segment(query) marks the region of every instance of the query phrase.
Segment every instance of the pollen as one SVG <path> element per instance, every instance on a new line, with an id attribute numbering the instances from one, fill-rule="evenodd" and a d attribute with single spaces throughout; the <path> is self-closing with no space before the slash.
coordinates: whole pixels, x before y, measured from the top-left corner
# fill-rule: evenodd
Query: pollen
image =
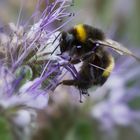
<path id="1" fill-rule="evenodd" d="M 74 27 L 77 33 L 77 38 L 82 42 L 83 42 L 87 39 L 86 38 L 87 35 L 83 24 L 79 24 Z"/>

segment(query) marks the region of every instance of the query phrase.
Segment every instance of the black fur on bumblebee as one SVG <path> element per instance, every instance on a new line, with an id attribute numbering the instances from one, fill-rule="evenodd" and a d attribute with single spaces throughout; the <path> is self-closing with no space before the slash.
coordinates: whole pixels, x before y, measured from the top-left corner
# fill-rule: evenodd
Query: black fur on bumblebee
<path id="1" fill-rule="evenodd" d="M 71 73 L 75 73 L 73 72 L 76 71 L 70 68 L 72 65 L 74 69 L 74 65 L 79 63 L 82 62 L 82 65 L 80 69 L 77 73 L 76 76 L 73 76 L 73 79 L 63 80 L 63 81 L 59 83 L 65 85 L 70 86 L 74 86 L 79 89 L 80 95 L 80 102 L 82 102 L 82 95 L 89 95 L 88 93 L 88 89 L 94 85 L 98 85 L 102 86 L 106 81 L 110 75 L 115 65 L 114 57 L 111 54 L 107 49 L 107 48 L 111 48 L 112 49 L 121 55 L 125 54 L 131 56 L 140 61 L 140 59 L 136 56 L 129 50 L 117 42 L 110 39 L 107 39 L 105 35 L 101 30 L 85 24 L 78 24 L 72 28 L 67 31 L 63 31 L 61 34 L 60 41 L 60 49 L 61 53 L 59 56 L 64 59 L 68 61 L 68 65 L 63 67 L 66 67 L 66 69 L 71 69 Z"/>

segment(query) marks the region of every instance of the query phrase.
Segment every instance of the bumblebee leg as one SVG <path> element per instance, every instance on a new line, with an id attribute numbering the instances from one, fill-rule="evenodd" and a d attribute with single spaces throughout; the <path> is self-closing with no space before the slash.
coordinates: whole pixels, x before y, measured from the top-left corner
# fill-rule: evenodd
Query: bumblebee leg
<path id="1" fill-rule="evenodd" d="M 85 98 L 85 94 L 87 96 L 90 96 L 87 90 L 88 89 L 79 89 L 80 97 L 80 98 L 79 102 L 82 103 L 83 103 L 82 98 L 82 94 Z"/>
<path id="2" fill-rule="evenodd" d="M 83 90 L 79 89 L 80 97 L 79 102 L 82 103 L 83 103 L 82 98 L 82 91 Z"/>
<path id="3" fill-rule="evenodd" d="M 59 83 L 65 85 L 70 86 L 77 86 L 79 82 L 78 80 L 63 80 L 63 81 Z"/>
<path id="4" fill-rule="evenodd" d="M 58 84 L 61 84 L 69 86 L 77 86 L 79 82 L 78 80 L 65 80 L 60 83 Z M 78 87 L 80 95 L 80 99 L 79 102 L 82 103 L 83 101 L 82 100 L 82 96 L 83 92 L 81 88 L 80 90 Z"/>
<path id="5" fill-rule="evenodd" d="M 75 86 L 79 88 L 79 89 L 83 89 L 83 86 L 84 87 L 85 87 L 84 89 L 87 89 L 86 87 L 85 86 L 88 85 L 89 82 L 87 81 L 76 79 L 70 80 L 72 79 L 68 80 L 64 80 L 61 82 L 59 83 L 61 84 L 69 86 Z"/>
<path id="6" fill-rule="evenodd" d="M 80 61 L 83 61 L 78 58 L 74 59 L 69 62 L 72 64 L 76 64 L 82 62 Z"/>
<path id="7" fill-rule="evenodd" d="M 93 54 L 96 53 L 92 51 L 90 52 L 89 52 L 85 54 L 78 58 L 72 59 L 70 62 L 70 63 L 75 64 L 79 63 L 87 59 L 92 56 L 92 60 L 94 56 L 95 57 Z"/>
<path id="8" fill-rule="evenodd" d="M 80 96 L 80 98 L 79 102 L 82 103 L 83 103 L 82 99 L 82 95 L 86 95 L 89 96 L 89 94 L 87 90 L 88 89 L 83 89 L 80 87 L 84 87 L 80 85 L 84 85 L 88 83 L 89 82 L 78 80 L 74 79 L 76 80 L 65 80 L 59 83 L 59 86 L 61 84 L 69 86 L 76 86 L 78 88 Z"/>

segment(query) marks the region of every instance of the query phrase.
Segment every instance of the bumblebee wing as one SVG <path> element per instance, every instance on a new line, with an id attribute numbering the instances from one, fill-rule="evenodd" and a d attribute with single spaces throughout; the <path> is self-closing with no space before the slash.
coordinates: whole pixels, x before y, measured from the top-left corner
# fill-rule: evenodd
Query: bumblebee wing
<path id="1" fill-rule="evenodd" d="M 95 44 L 96 43 L 105 47 L 111 48 L 115 51 L 121 55 L 128 55 L 133 57 L 139 61 L 140 61 L 140 58 L 134 55 L 133 52 L 132 52 L 121 44 L 113 40 L 109 39 L 105 39 L 104 41 L 98 40 L 95 41 L 91 39 L 89 39 L 90 41 L 91 42 Z"/>

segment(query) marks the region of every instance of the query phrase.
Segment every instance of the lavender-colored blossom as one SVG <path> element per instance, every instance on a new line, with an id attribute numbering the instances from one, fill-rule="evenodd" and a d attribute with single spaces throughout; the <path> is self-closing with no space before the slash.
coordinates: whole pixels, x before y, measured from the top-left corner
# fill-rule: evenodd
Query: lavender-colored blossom
<path id="1" fill-rule="evenodd" d="M 60 76 L 63 68 L 61 68 L 58 62 L 60 58 L 55 54 L 60 53 L 58 48 L 54 53 L 52 53 L 54 49 L 58 46 L 59 42 L 60 33 L 59 29 L 63 27 L 70 20 L 68 19 L 66 23 L 63 23 L 59 26 L 55 28 L 52 28 L 54 23 L 60 22 L 64 18 L 68 17 L 72 14 L 66 11 L 67 7 L 69 7 L 71 3 L 67 1 L 57 0 L 52 1 L 54 2 L 46 1 L 46 7 L 41 13 L 39 9 L 41 4 L 41 0 L 39 0 L 36 7 L 35 11 L 29 19 L 25 22 L 21 24 L 21 18 L 23 5 L 21 4 L 18 20 L 16 24 L 12 22 L 2 27 L 0 31 L 0 103 L 1 115 L 9 119 L 14 126 L 13 131 L 16 131 L 18 137 L 20 137 L 16 139 L 22 139 L 24 134 L 24 139 L 29 138 L 31 135 L 30 125 L 32 124 L 32 118 L 36 116 L 34 112 L 37 109 L 42 109 L 47 107 L 49 98 L 49 92 L 53 91 L 56 87 L 59 82 Z M 35 17 L 37 20 L 33 23 Z M 38 18 L 37 18 L 39 12 L 40 13 Z"/>
<path id="2" fill-rule="evenodd" d="M 63 24 L 56 28 L 50 30 L 50 26 L 54 23 L 70 15 L 65 9 L 71 4 L 66 1 L 56 0 L 51 3 L 50 4 L 48 0 L 47 6 L 42 13 L 39 18 L 32 26 L 28 27 L 29 23 L 39 11 L 39 6 L 41 5 L 41 1 L 38 2 L 36 10 L 28 21 L 24 24 L 20 26 L 20 17 L 23 11 L 19 14 L 18 21 L 17 25 L 13 23 L 10 23 L 4 27 L 3 32 L 0 33 L 1 38 L 0 39 L 1 44 L 0 53 L 1 61 L 0 59 L 1 64 L 0 68 L 1 76 L 0 74 L 1 80 L 0 84 L 1 90 L 1 104 L 8 107 L 12 104 L 23 104 L 28 106 L 37 108 L 41 108 L 47 105 L 48 101 L 48 93 L 45 91 L 52 90 L 48 86 L 54 82 L 57 75 L 61 73 L 59 68 L 57 64 L 58 58 L 55 54 L 50 54 L 55 48 L 58 44 L 59 39 L 54 41 L 60 32 L 54 33 L 59 29 L 65 25 Z M 48 83 L 45 88 L 42 88 L 42 83 L 47 80 L 48 79 Z M 54 74 L 53 78 L 48 78 L 53 75 Z M 54 83 L 54 87 L 58 83 Z M 39 103 L 41 99 L 43 102 Z M 51 61 L 54 60 L 55 64 Z M 8 101 L 4 103 L 4 100 Z M 22 6 L 21 9 L 22 10 Z"/>

